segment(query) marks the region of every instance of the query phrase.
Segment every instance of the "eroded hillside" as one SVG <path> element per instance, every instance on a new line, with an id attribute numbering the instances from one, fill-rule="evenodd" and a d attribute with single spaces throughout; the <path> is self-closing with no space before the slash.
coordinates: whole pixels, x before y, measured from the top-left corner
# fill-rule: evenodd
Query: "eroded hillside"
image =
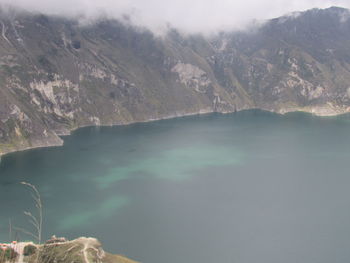
<path id="1" fill-rule="evenodd" d="M 64 135 L 79 127 L 91 125 L 114 125 L 193 114 L 212 112 L 232 112 L 245 109 L 258 108 L 279 112 L 303 110 L 322 115 L 336 114 L 348 112 L 350 104 L 350 16 L 348 10 L 335 7 L 323 10 L 316 9 L 271 20 L 258 28 L 243 32 L 220 33 L 214 37 L 206 37 L 198 35 L 184 36 L 172 29 L 165 36 L 157 36 L 146 30 L 133 27 L 114 20 L 101 21 L 88 25 L 81 25 L 76 21 L 55 17 L 22 13 L 0 14 L 0 154 L 16 150 L 42 146 L 61 145 L 63 140 L 57 135 Z"/>

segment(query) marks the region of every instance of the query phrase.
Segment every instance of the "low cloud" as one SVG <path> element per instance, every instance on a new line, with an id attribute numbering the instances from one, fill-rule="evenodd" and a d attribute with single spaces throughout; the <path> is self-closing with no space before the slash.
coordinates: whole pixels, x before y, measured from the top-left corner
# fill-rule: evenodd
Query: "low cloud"
<path id="1" fill-rule="evenodd" d="M 331 6 L 340 6 L 350 8 L 349 0 L 307 0 L 207 0 L 103 0 L 0 0 L 0 3 L 4 5 L 13 5 L 29 11 L 39 12 L 47 14 L 62 15 L 71 17 L 82 16 L 92 19 L 104 14 L 114 18 L 120 18 L 127 15 L 134 24 L 145 26 L 153 30 L 160 30 L 168 25 L 187 32 L 213 32 L 218 30 L 227 29 L 240 28 L 246 26 L 251 20 L 263 20 L 280 16 L 287 13 L 295 11 L 301 11 L 312 8 L 325 8 Z"/>

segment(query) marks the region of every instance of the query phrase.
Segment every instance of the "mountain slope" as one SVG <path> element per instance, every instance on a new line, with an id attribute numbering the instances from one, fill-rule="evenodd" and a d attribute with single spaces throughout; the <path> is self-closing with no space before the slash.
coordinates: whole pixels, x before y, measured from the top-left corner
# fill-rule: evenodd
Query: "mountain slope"
<path id="1" fill-rule="evenodd" d="M 315 9 L 271 20 L 258 28 L 243 32 L 225 32 L 213 37 L 205 37 L 198 35 L 184 36 L 171 29 L 166 36 L 159 37 L 146 30 L 136 28 L 114 20 L 107 20 L 84 26 L 75 21 L 62 18 L 22 13 L 0 15 L 0 154 L 27 148 L 63 144 L 58 135 L 69 134 L 70 130 L 89 125 L 112 125 L 209 112 L 232 112 L 244 109 L 258 108 L 280 112 L 303 110 L 323 115 L 349 112 L 350 102 L 350 29 L 349 10 L 334 7 L 325 10 Z"/>

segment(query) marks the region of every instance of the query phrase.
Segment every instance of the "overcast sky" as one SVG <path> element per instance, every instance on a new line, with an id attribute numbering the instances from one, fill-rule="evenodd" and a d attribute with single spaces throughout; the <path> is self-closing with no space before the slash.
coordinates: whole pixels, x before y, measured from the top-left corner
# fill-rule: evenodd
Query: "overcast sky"
<path id="1" fill-rule="evenodd" d="M 262 20 L 279 16 L 290 12 L 303 10 L 316 7 L 323 8 L 334 5 L 350 8 L 350 0 L 241 0 L 0 0 L 2 4 L 10 4 L 19 6 L 24 9 L 31 11 L 37 11 L 49 14 L 54 14 L 74 16 L 78 14 L 85 14 L 89 17 L 94 17 L 102 12 L 106 13 L 117 18 L 124 14 L 130 14 L 134 23 L 144 25 L 153 29 L 160 29 L 167 23 L 177 28 L 190 32 L 208 32 L 223 29 L 235 28 L 244 26 L 253 19 Z"/>

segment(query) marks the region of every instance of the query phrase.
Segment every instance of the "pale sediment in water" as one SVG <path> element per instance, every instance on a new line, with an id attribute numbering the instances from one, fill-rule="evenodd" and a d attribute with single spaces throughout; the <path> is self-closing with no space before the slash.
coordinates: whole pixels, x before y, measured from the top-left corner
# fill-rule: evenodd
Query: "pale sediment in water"
<path id="1" fill-rule="evenodd" d="M 18 182 L 29 180 L 41 190 L 45 206 L 45 236 L 54 233 L 71 239 L 81 235 L 96 236 L 101 240 L 105 249 L 114 253 L 120 253 L 145 263 L 182 262 L 184 257 L 190 263 L 223 262 L 238 258 L 240 262 L 310 262 L 316 260 L 321 263 L 332 262 L 333 252 L 337 250 L 338 259 L 347 258 L 347 249 L 338 245 L 350 243 L 349 236 L 343 231 L 347 228 L 349 206 L 348 175 L 350 116 L 319 118 L 311 114 L 297 113 L 282 115 L 256 110 L 229 114 L 213 114 L 117 127 L 93 128 L 83 128 L 66 137 L 64 146 L 14 154 L 4 157 L 0 167 L 0 199 L 5 213 L 0 214 L 0 225 L 6 225 L 9 217 L 15 219 L 17 224 L 24 227 L 28 224 L 18 215 L 32 204 Z M 7 230 L 3 227 L 0 231 L 1 236 L 7 236 Z M 294 252 L 292 257 L 286 257 L 286 249 Z"/>

